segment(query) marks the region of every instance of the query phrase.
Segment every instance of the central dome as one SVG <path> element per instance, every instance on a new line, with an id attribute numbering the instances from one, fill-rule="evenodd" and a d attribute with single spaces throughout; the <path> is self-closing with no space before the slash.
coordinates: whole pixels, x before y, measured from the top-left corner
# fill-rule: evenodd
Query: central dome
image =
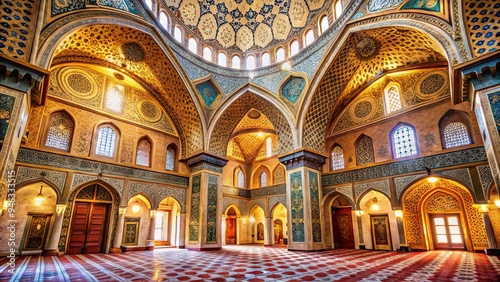
<path id="1" fill-rule="evenodd" d="M 251 49 L 256 50 L 268 47 L 287 39 L 303 30 L 315 16 L 327 6 L 325 0 L 166 0 L 167 4 L 173 15 L 189 29 L 207 42 L 228 50 L 245 52 Z"/>

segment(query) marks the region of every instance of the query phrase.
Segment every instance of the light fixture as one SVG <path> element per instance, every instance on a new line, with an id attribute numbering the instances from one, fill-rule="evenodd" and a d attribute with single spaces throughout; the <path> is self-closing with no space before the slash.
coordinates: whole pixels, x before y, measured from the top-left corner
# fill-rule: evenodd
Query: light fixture
<path id="1" fill-rule="evenodd" d="M 372 202 L 371 209 L 377 211 L 380 209 L 379 205 L 377 203 L 378 201 L 376 197 L 375 196 L 372 200 Z"/>
<path id="2" fill-rule="evenodd" d="M 361 217 L 364 213 L 364 211 L 362 210 L 355 210 L 355 212 L 356 216 Z"/>
<path id="3" fill-rule="evenodd" d="M 489 209 L 489 205 L 487 204 L 474 204 L 473 207 L 474 207 L 481 213 L 488 213 Z"/>
<path id="4" fill-rule="evenodd" d="M 396 218 L 397 218 L 401 219 L 403 215 L 402 210 L 395 210 L 395 214 Z"/>
<path id="5" fill-rule="evenodd" d="M 291 68 L 291 64 L 288 62 L 286 62 L 281 65 L 281 69 L 284 71 L 289 71 Z"/>
<path id="6" fill-rule="evenodd" d="M 496 200 L 495 199 L 494 203 L 499 209 L 500 207 L 500 199 Z"/>
<path id="7" fill-rule="evenodd" d="M 35 202 L 36 206 L 40 206 L 44 199 L 44 197 L 42 193 L 43 185 L 43 183 L 40 188 L 39 194 L 35 197 Z"/>
<path id="8" fill-rule="evenodd" d="M 57 215 L 62 215 L 60 214 L 64 213 L 66 206 L 65 204 L 57 204 L 56 207 L 56 211 Z"/>
<path id="9" fill-rule="evenodd" d="M 242 220 L 242 224 L 245 225 L 246 223 L 246 217 L 243 217 Z"/>
<path id="10" fill-rule="evenodd" d="M 260 131 L 257 133 L 258 137 L 263 137 L 264 134 L 262 134 L 264 133 Z"/>
<path id="11" fill-rule="evenodd" d="M 429 183 L 436 183 L 438 180 L 438 178 L 434 176 L 433 175 L 433 174 L 430 168 L 426 167 L 425 168 L 426 171 L 428 176 L 427 181 Z"/>
<path id="12" fill-rule="evenodd" d="M 2 216 L 4 215 L 5 211 L 7 211 L 10 206 L 10 201 L 6 199 L 5 199 L 2 206 Z"/>
<path id="13" fill-rule="evenodd" d="M 137 203 L 139 202 L 137 200 L 133 206 L 132 205 L 132 210 L 134 213 L 138 213 L 140 211 L 140 207 Z"/>
<path id="14" fill-rule="evenodd" d="M 255 222 L 255 217 L 251 216 L 249 219 L 250 222 L 253 223 Z"/>

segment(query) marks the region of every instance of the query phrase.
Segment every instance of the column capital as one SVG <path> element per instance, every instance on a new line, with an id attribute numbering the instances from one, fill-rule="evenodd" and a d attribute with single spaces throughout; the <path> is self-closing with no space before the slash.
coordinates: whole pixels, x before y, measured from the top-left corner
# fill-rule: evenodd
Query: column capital
<path id="1" fill-rule="evenodd" d="M 46 98 L 50 72 L 47 70 L 20 60 L 15 59 L 0 53 L 0 66 L 7 70 L 0 77 L 0 85 L 17 90 L 22 92 L 31 93 L 31 101 L 39 105 L 43 104 Z"/>
<path id="2" fill-rule="evenodd" d="M 302 150 L 295 151 L 287 155 L 284 155 L 279 158 L 279 161 L 285 165 L 288 170 L 295 168 L 302 167 L 308 167 L 317 170 L 321 171 L 322 167 L 325 163 L 326 157 L 318 153 L 305 149 L 300 149 Z"/>
<path id="3" fill-rule="evenodd" d="M 185 160 L 187 164 L 191 169 L 192 173 L 200 170 L 209 170 L 221 173 L 224 166 L 227 164 L 228 160 L 222 157 L 209 154 L 205 152 L 200 153 L 190 157 Z"/>

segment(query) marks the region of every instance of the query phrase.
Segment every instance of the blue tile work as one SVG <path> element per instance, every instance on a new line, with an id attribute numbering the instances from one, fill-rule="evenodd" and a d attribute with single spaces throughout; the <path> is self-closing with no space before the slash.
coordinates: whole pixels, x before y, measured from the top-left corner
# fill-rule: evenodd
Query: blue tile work
<path id="1" fill-rule="evenodd" d="M 485 196 L 487 195 L 487 190 L 490 183 L 493 179 L 489 165 L 482 165 L 484 166 L 480 166 L 476 167 L 478 171 L 482 188 Z"/>
<path id="2" fill-rule="evenodd" d="M 295 103 L 299 98 L 303 91 L 305 87 L 305 81 L 303 78 L 299 77 L 291 77 L 286 81 L 281 90 L 281 95 L 283 95 L 286 99 L 292 103 Z"/>
<path id="3" fill-rule="evenodd" d="M 68 0 L 64 1 L 56 0 L 51 0 L 51 17 L 53 17 L 64 13 L 78 10 L 86 8 L 88 4 L 90 8 L 96 8 L 92 5 L 97 5 L 96 1 L 88 0 L 85 1 L 81 0 Z M 105 6 L 118 9 L 138 15 L 138 12 L 135 6 L 131 0 L 114 1 L 112 0 L 99 0 L 99 6 Z"/>
<path id="4" fill-rule="evenodd" d="M 291 204 L 291 210 L 292 232 L 292 242 L 305 242 L 304 212 L 304 208 L 302 180 L 302 176 L 301 171 L 291 172 L 289 178 L 291 190 L 290 192 Z"/>
<path id="5" fill-rule="evenodd" d="M 250 196 L 251 198 L 267 196 L 275 195 L 286 194 L 286 183 L 281 183 L 283 184 L 279 184 L 271 186 L 267 186 L 263 188 L 254 189 L 250 190 Z"/>
<path id="6" fill-rule="evenodd" d="M 13 108 L 14 107 L 15 97 L 3 94 L 0 94 L 0 151 L 1 149 L 3 144 L 6 136 L 10 121 Z"/>
<path id="7" fill-rule="evenodd" d="M 207 81 L 200 84 L 196 85 L 196 90 L 197 88 L 198 93 L 202 98 L 205 103 L 206 107 L 210 108 L 215 100 L 217 99 L 219 95 L 220 95 L 215 87 L 210 81 Z"/>
<path id="8" fill-rule="evenodd" d="M 152 181 L 164 183 L 174 184 L 187 187 L 189 179 L 186 177 L 138 169 L 117 165 L 108 164 L 95 161 L 45 152 L 23 148 L 21 148 L 17 157 L 17 161 L 27 163 L 62 168 L 84 172 L 90 172 L 97 173 L 102 172 L 113 175 Z"/>
<path id="9" fill-rule="evenodd" d="M 218 177 L 214 175 L 208 174 L 208 183 L 207 206 L 207 236 L 206 243 L 217 243 L 217 211 L 218 189 Z"/>
<path id="10" fill-rule="evenodd" d="M 354 183 L 354 188 L 356 200 L 357 202 L 359 198 L 366 190 L 373 189 L 378 191 L 384 194 L 390 199 L 391 197 L 389 184 L 389 180 L 387 179 L 383 179 L 385 180 L 370 181 L 372 182 Z"/>
<path id="11" fill-rule="evenodd" d="M 250 198 L 251 196 L 251 191 L 249 190 L 231 186 L 224 185 L 223 188 L 223 194 L 225 195 L 229 195 L 241 197 Z"/>
<path id="12" fill-rule="evenodd" d="M 473 188 L 473 186 L 472 181 L 469 172 L 470 171 L 466 168 L 460 168 L 462 169 L 458 169 L 443 171 L 442 174 L 451 176 L 459 180 L 463 183 L 467 185 L 471 188 Z"/>
<path id="13" fill-rule="evenodd" d="M 403 190 L 408 186 L 408 184 L 417 179 L 420 178 L 427 176 L 427 174 L 416 174 L 418 175 L 413 175 L 395 178 L 394 179 L 396 190 L 397 198 L 399 199 Z"/>
<path id="14" fill-rule="evenodd" d="M 200 207 L 201 201 L 200 203 L 201 185 L 201 174 L 197 174 L 192 177 L 192 181 L 193 181 L 192 185 L 191 202 L 190 216 L 189 223 L 189 242 L 199 242 Z"/>
<path id="15" fill-rule="evenodd" d="M 322 242 L 321 226 L 320 209 L 320 200 L 318 180 L 318 173 L 312 171 L 308 171 L 309 181 L 310 194 L 311 214 L 312 230 L 313 238 L 313 242 Z"/>
<path id="16" fill-rule="evenodd" d="M 18 1 L 0 1 L 1 18 L 0 19 L 0 52 L 14 58 L 19 58 L 17 59 L 28 61 L 35 31 L 34 31 L 38 14 L 39 1 L 29 0 L 22 0 Z"/>
<path id="17" fill-rule="evenodd" d="M 442 12 L 443 6 L 442 0 L 438 1 L 432 0 L 410 0 L 409 2 L 404 5 L 401 9 L 401 10 L 414 9 L 425 10 L 435 12 Z"/>
<path id="18" fill-rule="evenodd" d="M 343 172 L 326 174 L 322 176 L 322 186 L 327 187 L 351 182 L 364 181 L 372 179 L 381 178 L 423 171 L 427 167 L 432 169 L 479 162 L 487 161 L 486 155 L 484 147 L 477 147 L 469 149 L 414 159 L 359 169 Z"/>
<path id="19" fill-rule="evenodd" d="M 388 0 L 390 1 L 382 0 L 370 0 L 367 6 L 367 10 L 371 13 L 379 12 L 381 11 L 395 8 L 401 4 L 405 0 Z"/>
<path id="20" fill-rule="evenodd" d="M 491 110 L 493 114 L 494 119 L 497 126 L 497 130 L 500 135 L 500 91 L 499 91 L 489 94 L 488 95 L 489 102 L 490 104 Z"/>

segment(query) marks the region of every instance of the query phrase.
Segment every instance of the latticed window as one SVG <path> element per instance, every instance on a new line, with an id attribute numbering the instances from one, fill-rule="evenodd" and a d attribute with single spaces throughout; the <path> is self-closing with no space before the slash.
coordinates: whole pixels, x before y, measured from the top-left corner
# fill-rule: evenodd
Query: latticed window
<path id="1" fill-rule="evenodd" d="M 115 86 L 110 88 L 107 94 L 105 107 L 107 109 L 118 113 L 122 111 L 123 98 L 123 94 L 122 91 L 117 87 Z"/>
<path id="2" fill-rule="evenodd" d="M 151 145 L 150 142 L 146 139 L 142 139 L 138 144 L 137 148 L 136 159 L 136 164 L 139 165 L 146 166 L 150 166 Z"/>
<path id="3" fill-rule="evenodd" d="M 390 113 L 401 109 L 402 107 L 401 103 L 400 94 L 398 88 L 394 86 L 391 86 L 387 92 L 386 97 L 387 112 Z"/>
<path id="4" fill-rule="evenodd" d="M 49 127 L 45 144 L 45 146 L 51 147 L 67 151 L 69 151 L 73 132 L 74 128 L 74 124 L 71 118 L 67 113 L 63 112 L 57 112 L 50 115 Z"/>
<path id="5" fill-rule="evenodd" d="M 332 165 L 332 169 L 335 170 L 343 169 L 344 167 L 344 163 L 343 148 L 338 145 L 333 148 L 331 156 Z"/>
<path id="6" fill-rule="evenodd" d="M 243 174 L 242 170 L 239 170 L 237 174 L 237 186 L 241 188 L 244 188 L 245 181 L 244 180 L 244 172 Z"/>
<path id="7" fill-rule="evenodd" d="M 101 127 L 98 131 L 98 134 L 96 150 L 96 154 L 108 157 L 114 157 L 115 149 L 116 145 L 117 135 L 115 131 L 110 127 L 108 126 L 103 126 L 105 127 Z"/>
<path id="8" fill-rule="evenodd" d="M 358 141 L 356 144 L 356 155 L 357 165 L 362 165 L 372 163 L 374 162 L 373 142 L 371 138 L 365 135 L 363 135 Z"/>
<path id="9" fill-rule="evenodd" d="M 417 149 L 415 132 L 413 128 L 409 126 L 405 125 L 401 125 L 394 131 L 393 136 L 394 150 L 395 148 L 396 158 L 399 158 L 418 154 L 417 153 Z"/>
<path id="10" fill-rule="evenodd" d="M 175 157 L 176 153 L 175 149 L 169 146 L 166 151 L 166 169 L 171 171 L 175 170 Z"/>
<path id="11" fill-rule="evenodd" d="M 444 130 L 445 147 L 447 148 L 451 148 L 466 145 L 471 144 L 471 142 L 466 126 L 462 123 L 458 122 L 454 122 L 447 125 Z"/>
<path id="12" fill-rule="evenodd" d="M 267 176 L 266 172 L 262 172 L 260 175 L 260 187 L 264 187 L 267 186 Z"/>

